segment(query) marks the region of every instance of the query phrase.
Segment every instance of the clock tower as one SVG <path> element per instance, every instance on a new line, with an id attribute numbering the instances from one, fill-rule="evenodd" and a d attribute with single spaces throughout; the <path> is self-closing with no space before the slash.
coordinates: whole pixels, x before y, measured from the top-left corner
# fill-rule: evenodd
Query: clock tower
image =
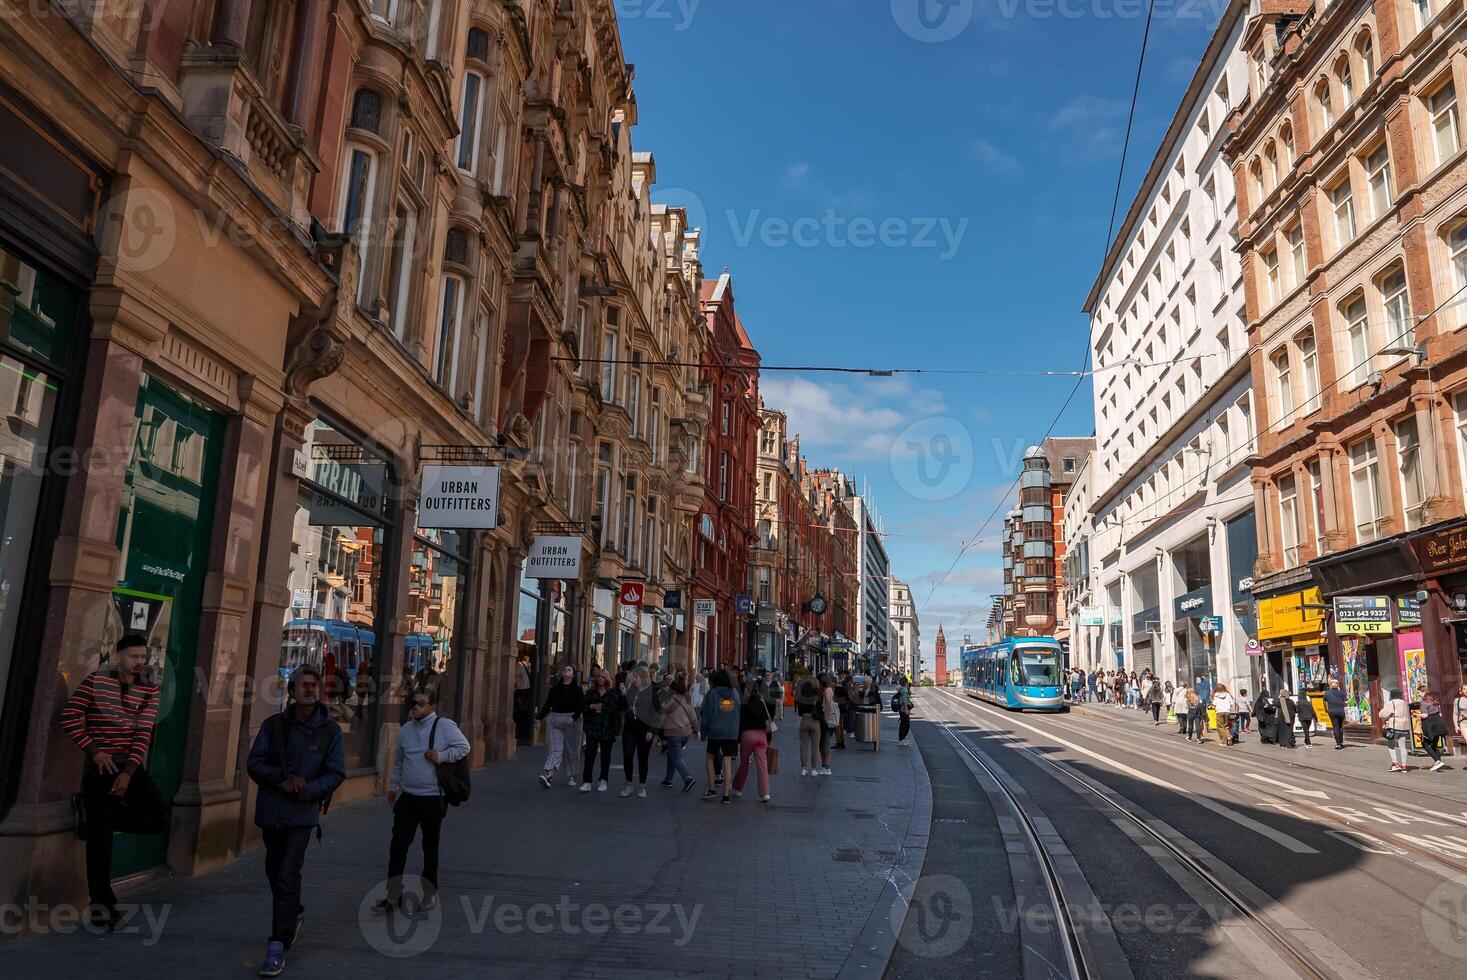
<path id="1" fill-rule="evenodd" d="M 935 643 L 935 677 L 937 685 L 943 685 L 947 683 L 947 645 L 942 625 L 940 623 Z"/>

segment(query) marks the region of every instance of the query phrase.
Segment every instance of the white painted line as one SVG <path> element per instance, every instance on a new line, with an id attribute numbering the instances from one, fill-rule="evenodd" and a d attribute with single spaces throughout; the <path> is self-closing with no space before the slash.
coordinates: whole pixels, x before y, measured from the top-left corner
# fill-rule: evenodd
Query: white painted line
<path id="1" fill-rule="evenodd" d="M 1299 787 L 1252 772 L 1243 774 L 1248 778 L 1276 786 L 1291 794 L 1323 800 L 1330 800 L 1329 795 L 1321 791 L 1303 789 Z"/>
<path id="2" fill-rule="evenodd" d="M 985 704 L 943 691 L 946 695 L 976 712 L 981 709 L 998 714 L 1007 722 L 1057 743 L 1072 751 L 1093 759 L 1108 768 L 1122 772 L 1135 779 L 1170 791 L 1268 839 L 1296 854 L 1318 854 L 1318 850 L 1295 838 L 1197 793 L 1189 791 L 1152 775 L 1125 765 L 1089 749 L 1058 737 L 1052 733 L 1030 725 L 1007 713 L 1001 713 Z"/>

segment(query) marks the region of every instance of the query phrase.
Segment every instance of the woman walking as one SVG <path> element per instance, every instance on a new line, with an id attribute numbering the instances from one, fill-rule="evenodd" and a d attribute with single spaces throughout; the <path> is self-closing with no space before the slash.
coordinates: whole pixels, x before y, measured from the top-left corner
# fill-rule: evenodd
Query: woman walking
<path id="1" fill-rule="evenodd" d="M 591 792 L 593 771 L 599 753 L 600 759 L 600 776 L 595 789 L 600 792 L 607 791 L 612 749 L 622 724 L 621 694 L 613 688 L 611 677 L 603 670 L 594 674 L 592 690 L 585 695 L 582 706 L 582 714 L 584 735 L 581 792 Z"/>
<path id="2" fill-rule="evenodd" d="M 807 676 L 800 681 L 796 692 L 795 707 L 799 720 L 799 732 L 801 776 L 817 775 L 821 762 L 820 751 L 823 740 L 824 727 L 823 714 L 823 699 L 820 684 L 811 676 Z"/>
<path id="3" fill-rule="evenodd" d="M 1153 720 L 1153 727 L 1161 726 L 1161 714 L 1164 703 L 1164 691 L 1162 685 L 1153 678 L 1150 683 L 1148 691 L 1148 704 Z"/>
<path id="4" fill-rule="evenodd" d="M 739 765 L 733 780 L 733 795 L 741 797 L 748 776 L 751 758 L 755 763 L 759 802 L 767 802 L 771 799 L 767 755 L 770 724 L 772 720 L 765 697 L 767 692 L 761 682 L 753 679 L 746 684 L 743 702 L 740 712 L 740 735 Z"/>
<path id="5" fill-rule="evenodd" d="M 1425 750 L 1433 761 L 1431 771 L 1440 771 L 1446 767 L 1442 759 L 1442 747 L 1447 731 L 1439 699 L 1433 694 L 1429 692 L 1423 695 L 1420 710 L 1422 743 Z"/>
<path id="6" fill-rule="evenodd" d="M 1190 689 L 1183 689 L 1185 693 L 1185 719 L 1187 739 L 1188 743 L 1202 744 L 1205 727 L 1205 719 L 1206 707 L 1196 692 Z"/>
<path id="7" fill-rule="evenodd" d="M 1235 727 L 1239 729 L 1239 733 L 1235 733 L 1235 742 L 1241 733 L 1251 733 L 1251 705 L 1246 688 L 1241 688 L 1236 699 L 1238 714 L 1235 720 Z"/>
<path id="8" fill-rule="evenodd" d="M 1296 714 L 1303 734 L 1305 749 L 1312 748 L 1311 734 L 1318 721 L 1317 711 L 1310 696 L 1307 691 L 1301 691 L 1296 700 L 1297 710 Z"/>
<path id="9" fill-rule="evenodd" d="M 897 692 L 893 696 L 893 705 L 900 716 L 898 745 L 908 745 L 906 740 L 910 731 L 911 712 L 913 701 L 909 686 L 909 679 L 904 675 L 899 679 Z"/>
<path id="10" fill-rule="evenodd" d="M 684 753 L 690 739 L 698 737 L 698 714 L 693 708 L 685 678 L 679 673 L 670 684 L 670 695 L 663 710 L 662 728 L 667 754 L 666 774 L 661 786 L 673 786 L 675 773 L 683 779 L 682 792 L 688 792 L 697 781 L 690 775 L 684 757 Z"/>
<path id="11" fill-rule="evenodd" d="M 773 672 L 770 679 L 769 688 L 770 697 L 773 704 L 773 716 L 776 721 L 782 721 L 784 716 L 785 684 L 783 676 L 780 672 Z"/>
<path id="12" fill-rule="evenodd" d="M 549 789 L 558 770 L 570 762 L 567 752 L 567 738 L 574 738 L 575 727 L 582 708 L 582 691 L 577 681 L 574 667 L 567 665 L 562 668 L 558 683 L 552 686 L 538 715 L 538 720 L 548 720 L 549 742 L 545 761 L 538 779 L 544 788 Z"/>
<path id="13" fill-rule="evenodd" d="M 820 716 L 822 720 L 822 733 L 820 745 L 821 767 L 811 775 L 832 775 L 831 764 L 832 734 L 840 732 L 840 706 L 837 701 L 835 680 L 828 674 L 821 675 L 821 687 Z"/>
<path id="14" fill-rule="evenodd" d="M 720 776 L 724 787 L 722 803 L 731 803 L 729 793 L 733 772 L 733 762 L 739 751 L 741 708 L 739 693 L 733 688 L 728 671 L 717 671 L 712 679 L 712 686 L 704 700 L 698 724 L 707 741 L 707 787 L 703 799 L 710 800 L 718 795 L 714 786 Z"/>
<path id="15" fill-rule="evenodd" d="M 639 666 L 629 675 L 624 696 L 626 710 L 622 733 L 623 769 L 627 784 L 619 795 L 624 798 L 636 792 L 639 798 L 645 798 L 650 752 L 656 729 L 661 727 L 656 708 L 656 693 L 652 686 L 650 674 L 646 667 Z M 633 785 L 633 763 L 635 759 L 638 779 L 636 786 Z"/>
<path id="16" fill-rule="evenodd" d="M 1405 773 L 1409 771 L 1406 764 L 1407 754 L 1407 740 L 1410 736 L 1410 716 L 1409 707 L 1403 699 L 1400 691 L 1392 689 L 1389 693 L 1389 699 L 1380 714 L 1383 734 L 1387 741 L 1390 758 L 1390 767 L 1388 771 Z"/>
<path id="17" fill-rule="evenodd" d="M 1173 689 L 1172 698 L 1172 709 L 1179 725 L 1177 734 L 1188 735 L 1188 710 L 1189 698 L 1195 697 L 1189 689 L 1179 684 Z"/>

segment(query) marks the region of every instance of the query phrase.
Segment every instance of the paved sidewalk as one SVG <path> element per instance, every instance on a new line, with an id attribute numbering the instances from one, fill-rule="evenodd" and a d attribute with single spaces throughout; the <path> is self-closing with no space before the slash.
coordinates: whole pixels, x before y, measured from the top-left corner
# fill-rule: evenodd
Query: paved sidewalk
<path id="1" fill-rule="evenodd" d="M 1261 759 L 1275 765 L 1286 765 L 1317 771 L 1321 776 L 1336 775 L 1389 787 L 1393 790 L 1405 788 L 1417 793 L 1467 803 L 1467 756 L 1444 756 L 1449 770 L 1436 773 L 1429 772 L 1431 761 L 1424 753 L 1409 757 L 1410 774 L 1403 776 L 1386 774 L 1387 755 L 1385 747 L 1347 742 L 1344 751 L 1334 751 L 1331 731 L 1317 732 L 1312 736 L 1314 748 L 1305 749 L 1301 733 L 1296 750 L 1288 750 L 1273 744 L 1261 744 L 1255 727 L 1253 733 L 1242 736 L 1237 745 L 1228 747 L 1228 752 Z M 1082 702 L 1071 706 L 1075 712 L 1134 726 L 1142 732 L 1160 739 L 1183 740 L 1173 737 L 1177 724 L 1164 721 L 1160 727 L 1153 727 L 1149 713 L 1113 705 Z M 1210 739 L 1216 735 L 1209 730 Z"/>
<path id="2" fill-rule="evenodd" d="M 699 785 L 688 795 L 659 785 L 665 760 L 654 749 L 647 799 L 618 797 L 623 781 L 617 765 L 608 793 L 580 794 L 562 782 L 547 792 L 535 780 L 544 750 L 533 749 L 476 773 L 473 800 L 448 814 L 441 865 L 442 903 L 437 914 L 387 921 L 364 911 L 382 894 L 391 814 L 382 797 L 340 807 L 329 815 L 323 843 L 312 846 L 307 858 L 303 936 L 289 958 L 287 976 L 397 977 L 425 970 L 434 977 L 637 978 L 702 976 L 880 977 L 891 954 L 907 896 L 921 869 L 931 817 L 931 792 L 918 748 L 895 745 L 896 718 L 884 712 L 882 752 L 861 746 L 833 753 L 835 776 L 800 778 L 796 726 L 789 716 L 775 739 L 784 769 L 772 782 L 773 804 L 758 805 L 752 773 L 743 798 L 728 806 L 702 801 L 702 745 L 688 747 Z M 129 934 L 97 935 L 78 930 L 0 943 L 0 975 L 128 978 L 253 976 L 264 950 L 270 903 L 259 849 L 225 868 L 196 878 L 159 878 L 122 892 L 122 901 L 143 907 Z M 407 871 L 420 870 L 416 847 Z"/>

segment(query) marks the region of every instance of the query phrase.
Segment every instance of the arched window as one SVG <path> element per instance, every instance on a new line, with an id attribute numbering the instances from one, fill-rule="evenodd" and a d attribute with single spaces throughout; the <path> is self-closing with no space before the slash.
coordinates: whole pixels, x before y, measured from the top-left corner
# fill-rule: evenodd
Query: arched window
<path id="1" fill-rule="evenodd" d="M 1315 87 L 1315 98 L 1318 106 L 1321 123 L 1321 133 L 1333 125 L 1335 118 L 1328 78 L 1320 78 Z"/>
<path id="2" fill-rule="evenodd" d="M 1369 85 L 1375 74 L 1375 67 L 1372 35 L 1368 30 L 1363 32 L 1356 40 L 1355 49 L 1360 65 L 1362 76 L 1362 84 Z"/>
<path id="3" fill-rule="evenodd" d="M 461 228 L 452 228 L 446 233 L 444 256 L 444 261 L 467 266 L 468 250 L 468 240 L 466 231 Z"/>
<path id="4" fill-rule="evenodd" d="M 381 121 L 381 98 L 376 92 L 363 87 L 356 92 L 353 99 L 350 123 L 351 128 L 362 130 L 373 133 L 379 133 Z"/>
<path id="5" fill-rule="evenodd" d="M 480 138 L 482 115 L 482 95 L 485 88 L 485 77 L 477 71 L 469 70 L 464 77 L 460 116 L 460 133 L 458 137 L 457 166 L 472 175 L 476 175 L 480 151 Z"/>
<path id="6" fill-rule="evenodd" d="M 1341 93 L 1342 107 L 1350 105 L 1353 101 L 1354 95 L 1353 78 L 1351 73 L 1350 60 L 1347 55 L 1343 54 L 1337 59 L 1335 66 L 1335 74 Z"/>
<path id="7" fill-rule="evenodd" d="M 1265 174 L 1270 190 L 1277 185 L 1279 178 L 1277 151 L 1274 143 L 1271 141 L 1265 145 L 1264 156 Z"/>
<path id="8" fill-rule="evenodd" d="M 468 32 L 467 39 L 466 58 L 487 62 L 489 54 L 489 40 L 487 32 L 478 28 L 473 28 Z"/>
<path id="9" fill-rule="evenodd" d="M 1286 121 L 1280 129 L 1280 140 L 1283 150 L 1283 160 L 1286 171 L 1292 168 L 1295 158 L 1295 151 L 1292 127 L 1290 123 Z"/>
<path id="10" fill-rule="evenodd" d="M 1255 207 L 1263 200 L 1267 193 L 1263 181 L 1263 169 L 1260 160 L 1255 157 L 1250 166 L 1250 176 L 1255 199 L 1253 203 Z"/>
<path id="11" fill-rule="evenodd" d="M 449 274 L 444 277 L 435 355 L 434 378 L 449 392 L 455 392 L 459 359 L 457 353 L 461 338 L 466 288 L 464 280 L 457 275 Z"/>

